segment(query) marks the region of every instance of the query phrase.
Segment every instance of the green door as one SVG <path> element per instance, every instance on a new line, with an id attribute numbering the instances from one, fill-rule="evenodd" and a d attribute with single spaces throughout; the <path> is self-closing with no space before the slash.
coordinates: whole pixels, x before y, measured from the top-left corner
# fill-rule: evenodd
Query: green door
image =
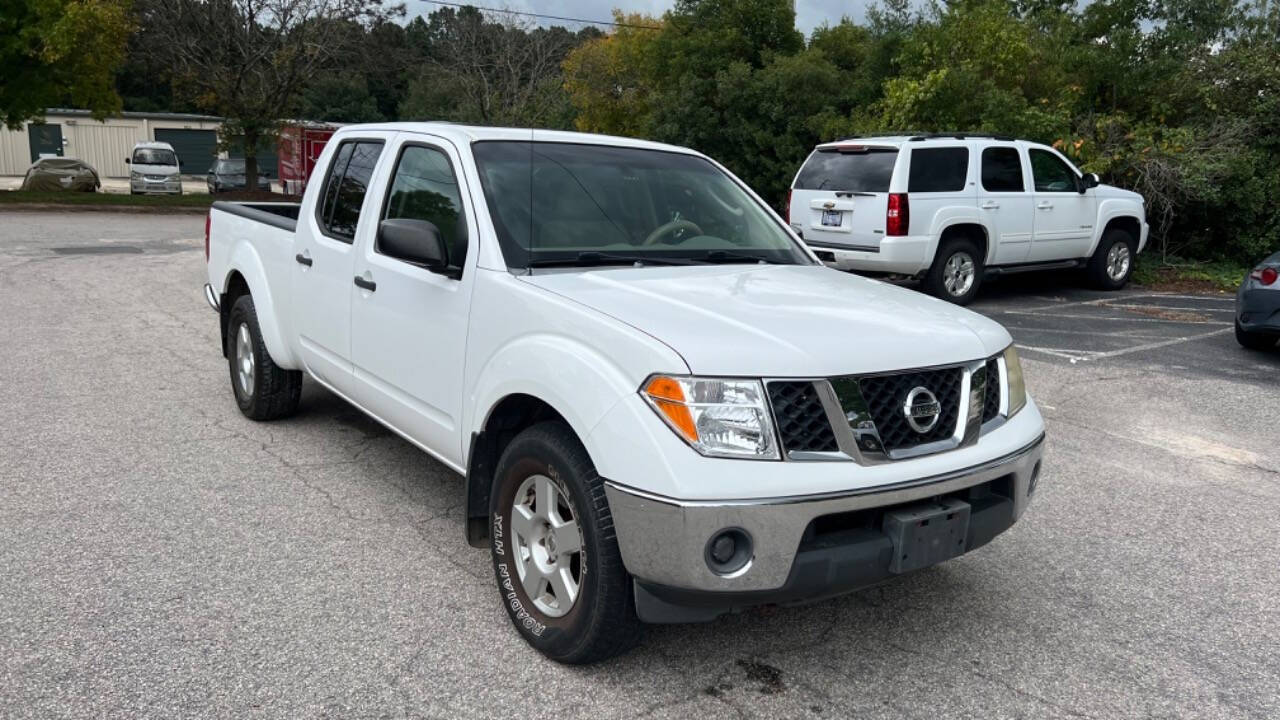
<path id="1" fill-rule="evenodd" d="M 156 141 L 169 143 L 174 149 L 181 164 L 181 173 L 186 174 L 203 175 L 209 170 L 217 153 L 217 138 L 215 130 L 173 129 L 164 129 L 156 128 L 153 133 Z"/>
<path id="2" fill-rule="evenodd" d="M 34 162 L 42 156 L 64 156 L 61 128 L 60 124 L 40 123 L 30 123 L 27 128 L 28 132 L 31 161 Z"/>

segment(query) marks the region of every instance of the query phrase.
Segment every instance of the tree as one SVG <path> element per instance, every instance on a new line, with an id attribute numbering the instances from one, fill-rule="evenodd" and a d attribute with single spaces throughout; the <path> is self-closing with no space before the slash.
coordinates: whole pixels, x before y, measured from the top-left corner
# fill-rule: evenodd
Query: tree
<path id="1" fill-rule="evenodd" d="M 661 30 L 661 21 L 646 15 L 636 14 L 626 15 L 615 9 L 614 18 L 618 25 L 610 34 L 589 40 L 571 51 L 563 61 L 564 85 L 576 112 L 574 123 L 578 130 L 644 138 L 650 134 L 652 115 L 651 99 L 657 87 L 653 48 Z"/>
<path id="2" fill-rule="evenodd" d="M 379 112 L 376 100 L 369 90 L 365 76 L 357 72 L 347 71 L 325 73 L 303 90 L 299 114 L 308 120 L 348 123 L 380 122 L 386 118 Z"/>
<path id="3" fill-rule="evenodd" d="M 255 191 L 257 184 L 257 152 L 276 132 L 283 113 L 294 107 L 303 88 L 320 71 L 345 52 L 341 27 L 347 23 L 369 24 L 403 12 L 403 5 L 384 7 L 379 0 L 144 0 L 140 21 L 160 39 L 150 50 L 172 68 L 175 93 L 191 99 L 198 107 L 224 117 L 224 139 L 233 137 L 244 146 L 247 188 Z"/>
<path id="4" fill-rule="evenodd" d="M 121 101 L 114 87 L 114 72 L 124 62 L 126 41 L 131 30 L 127 0 L 0 0 L 0 113 L 7 128 L 18 129 L 28 120 L 42 117 L 46 108 L 63 104 L 71 104 L 89 109 L 98 120 L 120 110 Z"/>

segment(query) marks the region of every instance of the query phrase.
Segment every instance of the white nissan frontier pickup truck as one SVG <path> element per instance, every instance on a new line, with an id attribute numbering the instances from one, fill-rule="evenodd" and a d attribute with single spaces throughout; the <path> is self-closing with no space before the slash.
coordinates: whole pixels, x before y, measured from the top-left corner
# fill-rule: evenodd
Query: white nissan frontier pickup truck
<path id="1" fill-rule="evenodd" d="M 464 477 L 466 539 L 490 550 L 498 595 L 519 634 L 548 658 L 586 664 L 624 651 L 636 643 L 644 623 L 695 622 L 756 605 L 801 603 L 861 588 L 964 554 L 989 542 L 1019 519 L 1036 489 L 1044 437 L 1043 419 L 1027 394 L 1010 335 L 999 324 L 939 299 L 825 267 L 758 196 L 716 162 L 691 150 L 643 141 L 575 133 L 403 123 L 343 127 L 328 143 L 300 204 L 214 203 L 207 222 L 207 300 L 217 310 L 235 401 L 248 418 L 271 421 L 297 410 L 304 373 Z"/>

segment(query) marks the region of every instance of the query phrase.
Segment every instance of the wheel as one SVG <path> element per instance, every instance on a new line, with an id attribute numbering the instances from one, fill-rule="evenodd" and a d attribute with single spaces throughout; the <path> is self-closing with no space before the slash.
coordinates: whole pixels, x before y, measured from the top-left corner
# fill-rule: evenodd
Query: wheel
<path id="1" fill-rule="evenodd" d="M 1237 320 L 1234 327 L 1236 340 L 1240 345 L 1248 349 L 1263 351 L 1271 349 L 1275 347 L 1277 341 L 1275 337 L 1247 331 L 1243 329 Z"/>
<path id="2" fill-rule="evenodd" d="M 1103 290 L 1117 290 L 1123 288 L 1128 282 L 1133 270 L 1133 261 L 1136 255 L 1136 242 L 1128 231 L 1116 227 L 1105 232 L 1095 252 L 1089 261 L 1087 271 L 1093 284 Z"/>
<path id="3" fill-rule="evenodd" d="M 583 446 L 570 429 L 561 422 L 544 422 L 522 431 L 510 442 L 499 460 L 490 497 L 491 555 L 500 596 L 514 627 L 529 644 L 553 660 L 568 664 L 588 664 L 623 653 L 638 643 L 641 627 L 635 611 L 631 580 L 622 563 L 603 484 Z"/>
<path id="4" fill-rule="evenodd" d="M 943 243 L 931 267 L 924 277 L 924 287 L 930 294 L 960 305 L 967 305 L 976 297 L 985 267 L 982 256 L 976 244 L 968 238 L 956 238 Z"/>
<path id="5" fill-rule="evenodd" d="M 228 337 L 228 359 L 232 386 L 238 406 L 244 415 L 252 419 L 262 421 L 280 418 L 293 414 L 298 407 L 302 384 L 302 371 L 282 369 L 274 363 L 263 342 L 254 304 L 251 296 L 243 295 L 234 303 L 229 316 Z"/>

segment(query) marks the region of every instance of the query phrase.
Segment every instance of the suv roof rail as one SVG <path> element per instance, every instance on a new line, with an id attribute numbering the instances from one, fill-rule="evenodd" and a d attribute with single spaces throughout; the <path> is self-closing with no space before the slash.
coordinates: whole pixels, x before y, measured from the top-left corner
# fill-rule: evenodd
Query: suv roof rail
<path id="1" fill-rule="evenodd" d="M 1003 141 L 1013 141 L 1017 139 L 1013 136 L 1002 134 L 963 132 L 956 132 L 952 133 L 929 133 L 915 135 L 907 139 L 911 142 L 920 141 L 928 139 L 945 138 L 963 139 L 972 138 L 978 138 L 991 139 Z"/>

